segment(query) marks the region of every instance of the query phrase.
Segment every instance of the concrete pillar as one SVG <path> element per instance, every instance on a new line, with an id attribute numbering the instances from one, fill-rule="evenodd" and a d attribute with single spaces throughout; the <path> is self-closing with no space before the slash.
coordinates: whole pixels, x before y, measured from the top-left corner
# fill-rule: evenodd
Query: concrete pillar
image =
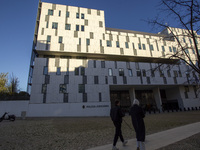
<path id="1" fill-rule="evenodd" d="M 136 89 L 133 88 L 129 89 L 129 93 L 131 102 L 131 107 L 133 103 L 133 101 L 136 97 L 135 96 L 135 90 Z"/>
<path id="2" fill-rule="evenodd" d="M 159 87 L 157 87 L 153 89 L 154 96 L 156 103 L 157 107 L 160 111 L 161 113 L 162 111 L 162 102 L 160 94 L 160 90 Z"/>

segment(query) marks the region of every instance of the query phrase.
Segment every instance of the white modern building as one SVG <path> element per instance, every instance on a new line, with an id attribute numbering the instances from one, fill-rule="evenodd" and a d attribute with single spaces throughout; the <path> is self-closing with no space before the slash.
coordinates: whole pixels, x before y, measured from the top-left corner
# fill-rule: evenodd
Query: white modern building
<path id="1" fill-rule="evenodd" d="M 176 59 L 169 59 L 167 56 L 176 52 L 177 44 L 175 40 L 166 38 L 170 33 L 166 30 L 158 34 L 147 33 L 120 29 L 106 28 L 105 25 L 104 11 L 100 10 L 40 2 L 38 9 L 31 60 L 28 85 L 28 90 L 31 94 L 30 102 L 28 106 L 28 116 L 108 116 L 111 107 L 116 99 L 120 100 L 122 108 L 127 111 L 131 105 L 134 98 L 139 99 L 142 105 L 145 110 L 160 110 L 172 108 L 177 109 L 199 109 L 200 105 L 200 96 L 198 93 L 198 85 L 199 75 L 194 72 L 189 72 L 187 66 Z M 192 41 L 188 38 L 184 38 L 182 42 L 192 45 Z M 190 57 L 197 57 L 193 51 L 189 51 Z M 173 28 L 177 33 L 185 31 L 182 29 Z"/>

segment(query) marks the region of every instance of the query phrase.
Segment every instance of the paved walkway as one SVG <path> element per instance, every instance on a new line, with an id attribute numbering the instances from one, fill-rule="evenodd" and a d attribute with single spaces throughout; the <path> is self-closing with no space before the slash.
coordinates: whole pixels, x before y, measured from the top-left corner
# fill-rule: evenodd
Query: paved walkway
<path id="1" fill-rule="evenodd" d="M 196 122 L 198 123 L 195 123 L 179 127 L 178 127 L 164 131 L 149 135 L 146 136 L 146 143 L 145 141 L 146 150 L 154 150 L 168 145 L 179 141 L 189 137 L 195 134 L 200 133 L 200 122 Z M 120 140 L 118 140 L 117 146 L 119 149 L 120 150 L 135 150 L 136 148 L 136 139 L 130 139 L 125 147 L 123 147 Z M 111 150 L 112 148 L 112 144 L 108 144 L 110 145 L 106 145 L 93 148 L 87 150 Z"/>

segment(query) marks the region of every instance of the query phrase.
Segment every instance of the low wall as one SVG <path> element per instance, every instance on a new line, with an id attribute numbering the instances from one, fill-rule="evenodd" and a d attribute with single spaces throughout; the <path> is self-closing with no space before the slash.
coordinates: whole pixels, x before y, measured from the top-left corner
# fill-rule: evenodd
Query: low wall
<path id="1" fill-rule="evenodd" d="M 9 112 L 9 114 L 13 114 L 19 117 L 62 117 L 67 116 L 72 117 L 76 117 L 83 116 L 81 117 L 94 116 L 109 116 L 110 108 L 110 103 L 108 102 L 79 103 L 62 103 L 42 104 L 30 104 L 28 100 L 24 101 L 0 101 L 0 116 L 2 116 L 5 112 Z"/>
<path id="2" fill-rule="evenodd" d="M 77 116 L 109 116 L 110 108 L 110 103 L 108 102 L 100 102 L 98 103 L 69 103 L 51 104 L 29 104 L 28 112 L 27 116 L 32 117 L 49 117 L 68 116 L 72 117 Z"/>
<path id="3" fill-rule="evenodd" d="M 28 110 L 29 100 L 24 100 L 26 101 L 22 100 L 23 101 L 16 100 L 18 101 L 0 101 L 0 118 L 5 112 L 9 112 L 9 114 L 13 114 L 18 117 L 21 117 L 22 112 L 27 112 Z"/>

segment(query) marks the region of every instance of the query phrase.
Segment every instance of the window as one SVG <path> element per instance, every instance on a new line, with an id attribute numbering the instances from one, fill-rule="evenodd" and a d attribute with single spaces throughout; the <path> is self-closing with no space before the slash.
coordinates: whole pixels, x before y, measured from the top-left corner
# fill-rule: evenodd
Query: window
<path id="1" fill-rule="evenodd" d="M 193 48 L 192 51 L 194 55 L 195 53 L 194 49 Z"/>
<path id="2" fill-rule="evenodd" d="M 116 70 L 117 68 L 117 61 L 114 62 L 115 68 Z"/>
<path id="3" fill-rule="evenodd" d="M 59 36 L 59 41 L 57 42 L 62 43 L 63 39 L 63 37 L 61 36 Z"/>
<path id="4" fill-rule="evenodd" d="M 101 61 L 101 68 L 105 68 L 105 61 Z"/>
<path id="5" fill-rule="evenodd" d="M 134 43 L 132 43 L 133 49 L 135 49 L 135 47 Z"/>
<path id="6" fill-rule="evenodd" d="M 146 77 L 146 70 L 143 69 L 142 71 L 143 77 Z"/>
<path id="7" fill-rule="evenodd" d="M 79 67 L 76 67 L 75 70 L 75 75 L 79 75 Z"/>
<path id="8" fill-rule="evenodd" d="M 169 51 L 172 52 L 172 48 L 170 47 L 169 46 Z"/>
<path id="9" fill-rule="evenodd" d="M 79 25 L 76 25 L 76 31 L 79 31 Z"/>
<path id="10" fill-rule="evenodd" d="M 185 38 L 183 38 L 183 42 L 186 43 Z"/>
<path id="11" fill-rule="evenodd" d="M 84 26 L 82 24 L 81 28 L 81 31 L 84 31 Z"/>
<path id="12" fill-rule="evenodd" d="M 164 73 L 163 70 L 159 70 L 160 76 L 160 77 L 164 77 Z"/>
<path id="13" fill-rule="evenodd" d="M 141 48 L 142 50 L 141 43 L 138 43 L 138 47 L 141 51 Z"/>
<path id="14" fill-rule="evenodd" d="M 99 21 L 99 27 L 103 27 L 103 22 L 101 21 Z"/>
<path id="15" fill-rule="evenodd" d="M 120 54 L 122 54 L 123 56 L 124 52 L 123 48 L 120 48 Z"/>
<path id="16" fill-rule="evenodd" d="M 61 11 L 59 11 L 59 16 L 61 16 Z"/>
<path id="17" fill-rule="evenodd" d="M 46 23 L 46 28 L 48 28 L 49 24 L 48 20 Z"/>
<path id="18" fill-rule="evenodd" d="M 67 91 L 67 89 L 66 84 L 60 84 L 59 89 L 59 93 L 66 93 Z"/>
<path id="19" fill-rule="evenodd" d="M 142 44 L 143 50 L 146 50 L 146 48 L 145 44 Z"/>
<path id="20" fill-rule="evenodd" d="M 93 63 L 93 67 L 96 68 L 96 60 L 94 60 Z"/>
<path id="21" fill-rule="evenodd" d="M 51 36 L 48 35 L 47 38 L 47 42 L 51 42 Z"/>
<path id="22" fill-rule="evenodd" d="M 199 98 L 198 97 L 197 87 L 195 86 L 193 86 L 195 97 L 195 98 Z"/>
<path id="23" fill-rule="evenodd" d="M 119 68 L 119 76 L 124 76 L 124 70 L 121 68 Z"/>
<path id="24" fill-rule="evenodd" d="M 79 93 L 85 93 L 85 85 L 83 84 L 79 84 Z"/>
<path id="25" fill-rule="evenodd" d="M 61 68 L 59 67 L 57 67 L 57 70 L 56 75 L 61 75 Z"/>
<path id="26" fill-rule="evenodd" d="M 94 76 L 94 84 L 99 84 L 98 76 Z"/>
<path id="27" fill-rule="evenodd" d="M 176 51 L 176 47 L 173 47 L 173 51 L 175 54 Z"/>
<path id="28" fill-rule="evenodd" d="M 99 93 L 99 102 L 103 101 L 102 100 L 102 95 L 103 94 Z"/>
<path id="29" fill-rule="evenodd" d="M 47 89 L 47 84 L 42 84 L 42 93 L 46 93 Z"/>
<path id="30" fill-rule="evenodd" d="M 81 16 L 81 19 L 84 19 L 84 14 L 82 12 Z"/>
<path id="31" fill-rule="evenodd" d="M 53 15 L 53 10 L 49 9 L 48 10 L 48 15 Z"/>
<path id="32" fill-rule="evenodd" d="M 100 40 L 100 46 L 102 46 L 102 40 Z"/>
<path id="33" fill-rule="evenodd" d="M 163 45 L 162 47 L 162 51 L 165 52 L 165 49 Z"/>
<path id="34" fill-rule="evenodd" d="M 85 67 L 81 67 L 81 75 L 85 75 Z"/>
<path id="35" fill-rule="evenodd" d="M 97 10 L 97 15 L 100 16 L 100 10 Z"/>
<path id="36" fill-rule="evenodd" d="M 189 38 L 190 44 L 192 44 L 192 40 L 190 39 Z"/>
<path id="37" fill-rule="evenodd" d="M 141 77 L 141 71 L 139 70 L 136 71 L 137 73 L 138 78 L 140 75 Z"/>
<path id="38" fill-rule="evenodd" d="M 57 29 L 58 27 L 58 23 L 54 22 L 52 24 L 52 29 Z"/>
<path id="39" fill-rule="evenodd" d="M 133 76 L 132 71 L 131 69 L 128 69 L 128 73 L 131 78 Z"/>
<path id="40" fill-rule="evenodd" d="M 108 84 L 108 78 L 109 77 L 105 76 L 105 84 Z"/>
<path id="41" fill-rule="evenodd" d="M 65 26 L 65 30 L 71 30 L 71 24 L 66 24 Z"/>
<path id="42" fill-rule="evenodd" d="M 112 47 L 112 45 L 111 41 L 107 40 L 107 47 Z"/>
<path id="43" fill-rule="evenodd" d="M 81 38 L 79 38 L 79 45 L 81 45 Z"/>
<path id="44" fill-rule="evenodd" d="M 170 70 L 167 70 L 168 77 L 171 77 L 171 73 Z"/>
<path id="45" fill-rule="evenodd" d="M 128 48 L 129 48 L 128 42 L 125 42 L 125 47 Z"/>
<path id="46" fill-rule="evenodd" d="M 116 41 L 116 47 L 120 48 L 118 47 L 121 47 L 119 45 L 119 41 Z"/>
<path id="47" fill-rule="evenodd" d="M 185 49 L 185 51 L 188 55 L 189 53 L 188 49 Z"/>
<path id="48" fill-rule="evenodd" d="M 113 73 L 111 68 L 108 69 L 108 74 L 109 76 L 113 76 Z"/>
<path id="49" fill-rule="evenodd" d="M 152 50 L 153 51 L 154 50 L 153 45 L 149 45 L 151 51 Z"/>
<path id="50" fill-rule="evenodd" d="M 78 20 L 79 17 L 79 13 L 76 13 L 76 17 Z"/>
<path id="51" fill-rule="evenodd" d="M 43 73 L 43 75 L 48 75 L 48 66 L 44 66 Z"/>
<path id="52" fill-rule="evenodd" d="M 117 77 L 115 76 L 113 76 L 113 84 L 117 84 Z"/>
<path id="53" fill-rule="evenodd" d="M 70 16 L 70 12 L 67 11 L 66 14 L 66 18 L 68 18 Z"/>
<path id="54" fill-rule="evenodd" d="M 90 39 L 86 39 L 86 45 L 90 45 Z"/>
<path id="55" fill-rule="evenodd" d="M 176 70 L 172 71 L 174 72 L 174 77 L 178 77 L 178 74 Z"/>

